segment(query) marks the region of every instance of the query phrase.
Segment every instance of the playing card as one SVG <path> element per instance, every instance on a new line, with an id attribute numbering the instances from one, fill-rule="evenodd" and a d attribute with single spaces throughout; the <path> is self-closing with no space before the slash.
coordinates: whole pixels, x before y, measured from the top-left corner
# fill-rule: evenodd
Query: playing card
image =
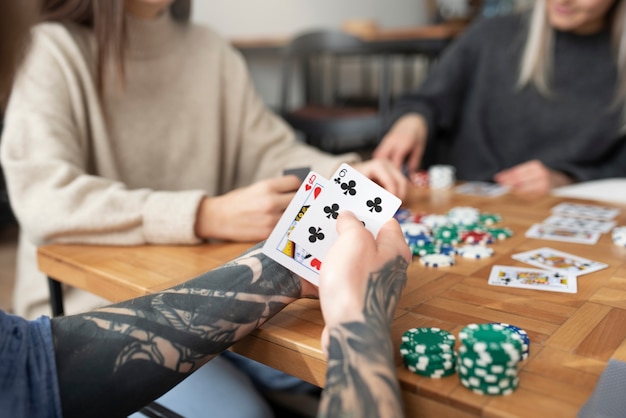
<path id="1" fill-rule="evenodd" d="M 335 222 L 339 213 L 345 210 L 349 210 L 364 223 L 365 227 L 376 237 L 382 225 L 394 215 L 402 201 L 348 165 L 343 163 L 332 177 L 332 181 L 319 202 L 315 202 L 301 222 L 294 229 L 291 236 L 295 243 L 306 248 L 309 253 L 323 260 L 327 251 L 333 244 L 337 237 Z"/>
<path id="2" fill-rule="evenodd" d="M 606 233 L 612 230 L 616 223 L 615 221 L 593 219 L 589 218 L 580 218 L 571 216 L 553 215 L 544 220 L 542 224 L 552 225 L 554 226 L 593 232 Z"/>
<path id="3" fill-rule="evenodd" d="M 525 236 L 529 238 L 551 240 L 584 244 L 595 244 L 598 240 L 600 236 L 600 233 L 561 227 L 543 224 L 535 224 L 526 232 Z"/>
<path id="4" fill-rule="evenodd" d="M 458 186 L 455 189 L 456 193 L 470 195 L 490 197 L 494 197 L 502 195 L 509 191 L 508 187 L 493 183 L 485 182 L 479 182 L 476 181 L 472 182 L 468 182 Z"/>
<path id="5" fill-rule="evenodd" d="M 558 292 L 573 293 L 577 293 L 577 279 L 575 275 L 568 273 L 528 268 L 522 268 L 498 265 L 493 265 L 488 281 L 490 285 L 549 291 Z"/>
<path id="6" fill-rule="evenodd" d="M 611 220 L 619 214 L 620 210 L 616 208 L 612 208 L 593 205 L 564 202 L 564 203 L 559 204 L 552 208 L 552 213 L 561 215 L 604 220 Z"/>
<path id="7" fill-rule="evenodd" d="M 316 285 L 319 285 L 319 271 L 321 267 L 321 260 L 313 256 L 302 247 L 295 244 L 290 238 L 290 234 L 306 212 L 328 187 L 328 180 L 314 172 L 310 172 L 285 211 L 263 247 L 263 253 L 285 267 Z"/>
<path id="8" fill-rule="evenodd" d="M 560 251 L 545 247 L 512 255 L 511 257 L 516 260 L 542 268 L 565 273 L 570 273 L 578 276 L 594 272 L 606 268 L 607 264 L 602 263 Z"/>
<path id="9" fill-rule="evenodd" d="M 289 238 L 299 246 L 303 247 L 311 254 L 322 260 L 325 258 L 327 252 L 338 236 L 336 229 L 336 220 L 339 213 L 349 209 L 349 203 L 340 191 L 336 188 L 328 187 L 322 196 L 313 203 L 301 220 L 291 233 Z M 370 221 L 369 216 L 356 213 L 355 214 L 364 224 L 364 226 L 374 234 L 378 232 L 372 230 L 370 224 L 374 225 L 376 223 Z"/>
<path id="10" fill-rule="evenodd" d="M 331 178 L 329 188 L 334 188 L 341 192 L 344 197 L 345 209 L 354 213 L 359 219 L 368 218 L 370 222 L 366 226 L 376 237 L 381 226 L 394 215 L 401 204 L 401 200 L 347 164 L 343 163 Z"/>

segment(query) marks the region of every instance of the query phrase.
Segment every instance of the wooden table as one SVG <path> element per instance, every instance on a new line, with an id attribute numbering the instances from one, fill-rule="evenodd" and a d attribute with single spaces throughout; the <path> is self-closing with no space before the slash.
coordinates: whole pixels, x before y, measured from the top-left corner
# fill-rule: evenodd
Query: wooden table
<path id="1" fill-rule="evenodd" d="M 588 398 L 608 360 L 612 358 L 626 361 L 626 250 L 613 244 L 609 234 L 604 234 L 595 246 L 528 239 L 523 235 L 530 225 L 546 218 L 551 208 L 559 202 L 576 200 L 550 197 L 529 201 L 509 196 L 486 198 L 463 196 L 448 191 L 432 193 L 415 189 L 405 203 L 415 212 L 443 213 L 455 206 L 471 206 L 503 216 L 502 224 L 514 230 L 513 238 L 493 244 L 495 257 L 485 260 L 469 260 L 458 257 L 456 266 L 437 269 L 423 267 L 416 261 L 409 267 L 407 284 L 397 308 L 392 335 L 396 348 L 396 364 L 408 416 L 433 417 L 451 416 L 524 417 L 573 417 Z M 219 244 L 221 245 L 112 247 L 65 245 L 50 245 L 39 248 L 38 258 L 41 270 L 49 276 L 115 301 L 119 301 L 167 288 L 217 266 L 241 253 L 250 244 Z M 412 327 L 436 326 L 457 334 L 466 324 L 493 321 L 512 323 L 526 330 L 531 338 L 530 358 L 521 364 L 519 388 L 510 396 L 477 396 L 460 385 L 457 375 L 438 380 L 415 375 L 404 368 L 397 349 L 403 332 Z M 323 322 L 317 301 L 302 300 L 294 303 L 232 349 L 237 352 L 321 386 L 324 384 L 326 366 L 319 342 Z M 579 277 L 577 295 L 488 286 L 487 280 L 492 264 L 524 265 L 511 259 L 511 254 L 545 246 L 551 247 L 607 263 L 607 269 Z M 622 208 L 617 224 L 626 225 L 626 205 Z"/>

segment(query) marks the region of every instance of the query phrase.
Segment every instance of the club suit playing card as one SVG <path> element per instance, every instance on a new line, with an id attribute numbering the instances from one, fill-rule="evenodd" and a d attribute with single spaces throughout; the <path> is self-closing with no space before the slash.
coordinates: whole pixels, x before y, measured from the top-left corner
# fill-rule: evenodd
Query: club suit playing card
<path id="1" fill-rule="evenodd" d="M 332 183 L 319 200 L 315 202 L 299 224 L 294 229 L 291 236 L 295 243 L 302 246 L 318 258 L 323 260 L 328 250 L 337 237 L 336 226 L 336 220 L 339 213 L 346 210 L 350 211 L 363 222 L 366 228 L 376 237 L 383 224 L 395 214 L 401 203 L 400 199 L 390 193 L 346 164 L 342 164 L 333 177 Z"/>

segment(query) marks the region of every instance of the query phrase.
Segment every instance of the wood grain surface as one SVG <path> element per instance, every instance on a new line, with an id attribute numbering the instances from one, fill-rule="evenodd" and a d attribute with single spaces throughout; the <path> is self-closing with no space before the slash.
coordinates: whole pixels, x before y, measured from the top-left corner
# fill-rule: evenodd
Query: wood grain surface
<path id="1" fill-rule="evenodd" d="M 456 334 L 467 324 L 497 321 L 513 324 L 526 330 L 531 340 L 530 358 L 520 364 L 520 387 L 510 396 L 483 396 L 472 393 L 461 385 L 457 375 L 441 379 L 430 379 L 413 374 L 404 367 L 397 349 L 395 361 L 408 416 L 433 417 L 573 417 L 589 397 L 608 360 L 612 358 L 626 361 L 626 249 L 614 245 L 609 234 L 603 234 L 596 245 L 574 244 L 525 238 L 524 233 L 532 225 L 548 217 L 553 206 L 564 201 L 612 206 L 623 209 L 617 219 L 619 225 L 626 225 L 626 206 L 552 197 L 530 200 L 508 195 L 492 198 L 459 195 L 451 191 L 432 191 L 414 189 L 403 205 L 416 213 L 444 213 L 456 206 L 470 206 L 503 216 L 500 225 L 513 229 L 514 237 L 490 245 L 495 251 L 494 257 L 482 260 L 470 260 L 457 257 L 457 265 L 440 269 L 423 267 L 416 258 L 409 268 L 407 284 L 397 308 L 391 337 L 398 349 L 401 335 L 409 328 L 436 326 Z M 196 246 L 153 246 L 117 247 L 66 245 L 47 245 L 39 248 L 38 257 L 40 269 L 49 276 L 67 284 L 90 291 L 113 301 L 119 301 L 170 287 L 234 258 L 252 244 L 208 244 Z M 261 328 L 232 348 L 237 352 L 321 386 L 324 382 L 326 367 L 319 340 L 324 325 L 317 300 L 300 300 L 289 306 Z M 571 294 L 489 286 L 487 281 L 492 265 L 528 266 L 511 258 L 512 254 L 546 246 L 609 264 L 609 268 L 578 277 L 578 293 Z"/>

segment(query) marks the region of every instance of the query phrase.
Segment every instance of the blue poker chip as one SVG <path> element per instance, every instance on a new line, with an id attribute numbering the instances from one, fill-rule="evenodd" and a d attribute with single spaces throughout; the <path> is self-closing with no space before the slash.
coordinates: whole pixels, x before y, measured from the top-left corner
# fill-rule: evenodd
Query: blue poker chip
<path id="1" fill-rule="evenodd" d="M 453 256 L 442 254 L 428 254 L 420 257 L 420 263 L 427 267 L 432 267 L 436 268 L 441 267 L 448 267 L 454 265 L 455 261 Z"/>
<path id="2" fill-rule="evenodd" d="M 403 223 L 405 222 L 411 218 L 412 214 L 410 210 L 405 208 L 399 208 L 395 214 L 394 213 L 394 217 L 399 223 Z"/>

